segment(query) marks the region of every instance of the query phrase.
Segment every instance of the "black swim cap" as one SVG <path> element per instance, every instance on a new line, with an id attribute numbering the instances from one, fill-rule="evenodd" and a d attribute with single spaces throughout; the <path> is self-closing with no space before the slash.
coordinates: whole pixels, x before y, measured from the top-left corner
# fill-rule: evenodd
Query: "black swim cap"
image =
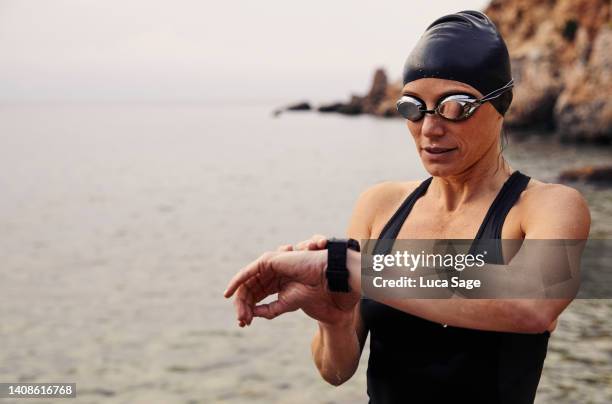
<path id="1" fill-rule="evenodd" d="M 467 10 L 441 17 L 429 25 L 408 57 L 404 65 L 403 76 L 403 84 L 422 78 L 438 78 L 459 81 L 470 85 L 485 95 L 505 85 L 512 79 L 509 54 L 505 43 L 495 24 L 481 11 Z M 512 100 L 512 91 L 507 91 L 490 102 L 503 117 Z"/>

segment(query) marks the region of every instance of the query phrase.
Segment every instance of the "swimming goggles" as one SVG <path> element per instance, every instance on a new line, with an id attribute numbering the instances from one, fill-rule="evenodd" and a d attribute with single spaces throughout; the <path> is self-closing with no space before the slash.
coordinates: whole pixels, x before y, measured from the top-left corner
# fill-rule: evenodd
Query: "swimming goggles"
<path id="1" fill-rule="evenodd" d="M 514 83 L 512 78 L 506 85 L 480 98 L 476 98 L 466 94 L 456 94 L 443 96 L 438 101 L 434 109 L 430 110 L 426 110 L 426 104 L 421 100 L 414 96 L 408 95 L 403 95 L 396 103 L 397 109 L 401 116 L 411 121 L 416 122 L 423 118 L 426 113 L 435 114 L 449 121 L 461 121 L 469 118 L 476 110 L 480 106 L 486 102 L 496 98 L 513 87 Z"/>

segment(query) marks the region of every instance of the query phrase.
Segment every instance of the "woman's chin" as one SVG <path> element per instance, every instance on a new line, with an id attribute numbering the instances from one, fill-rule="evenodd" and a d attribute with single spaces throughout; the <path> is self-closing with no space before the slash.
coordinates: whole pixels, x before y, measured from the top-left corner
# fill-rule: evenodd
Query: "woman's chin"
<path id="1" fill-rule="evenodd" d="M 458 168 L 453 165 L 440 163 L 423 162 L 423 165 L 426 171 L 432 176 L 443 177 L 452 175 L 458 172 Z"/>

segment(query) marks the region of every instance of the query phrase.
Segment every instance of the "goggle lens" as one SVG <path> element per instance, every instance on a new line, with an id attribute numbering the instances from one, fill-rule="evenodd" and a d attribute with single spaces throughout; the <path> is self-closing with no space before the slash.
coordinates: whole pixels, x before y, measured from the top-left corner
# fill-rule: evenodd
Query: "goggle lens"
<path id="1" fill-rule="evenodd" d="M 411 121 L 417 121 L 423 117 L 423 104 L 415 98 L 407 96 L 403 96 L 397 103 L 397 108 L 400 115 L 407 119 Z"/>
<path id="2" fill-rule="evenodd" d="M 445 118 L 451 120 L 462 120 L 465 116 L 468 111 L 471 104 L 457 99 L 446 99 L 439 104 L 438 109 L 439 114 Z"/>

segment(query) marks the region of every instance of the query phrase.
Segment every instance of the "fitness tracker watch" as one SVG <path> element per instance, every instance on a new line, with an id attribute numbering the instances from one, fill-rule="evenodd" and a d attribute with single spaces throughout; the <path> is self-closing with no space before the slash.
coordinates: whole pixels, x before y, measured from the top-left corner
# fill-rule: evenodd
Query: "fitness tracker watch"
<path id="1" fill-rule="evenodd" d="M 349 248 L 359 253 L 360 249 L 359 243 L 353 239 L 342 239 L 332 238 L 327 241 L 328 259 L 327 267 L 325 273 L 329 290 L 333 292 L 341 292 L 348 293 L 350 290 L 348 279 L 349 275 L 348 269 L 346 265 L 347 259 L 347 249 Z"/>

